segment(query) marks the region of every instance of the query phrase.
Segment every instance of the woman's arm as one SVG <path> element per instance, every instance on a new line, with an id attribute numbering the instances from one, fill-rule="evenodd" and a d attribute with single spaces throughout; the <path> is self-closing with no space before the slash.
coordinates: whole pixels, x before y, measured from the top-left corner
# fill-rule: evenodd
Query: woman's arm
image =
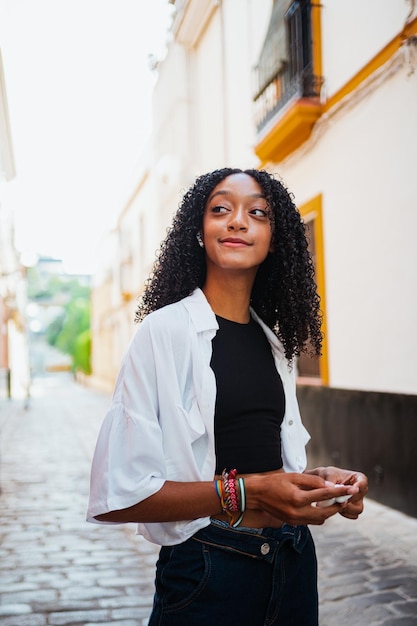
<path id="1" fill-rule="evenodd" d="M 245 476 L 246 508 L 264 512 L 279 520 L 292 524 L 321 524 L 331 516 L 345 508 L 346 504 L 338 504 L 325 508 L 312 506 L 315 502 L 347 494 L 357 494 L 358 488 L 354 485 L 348 485 L 344 488 L 329 486 L 323 478 L 317 475 L 278 472 L 269 474 L 253 474 Z M 133 506 L 123 509 L 110 512 L 94 517 L 99 521 L 122 523 L 135 522 L 141 523 L 178 521 L 216 515 L 223 511 L 212 482 L 182 482 L 166 481 L 158 492 Z"/>
<path id="2" fill-rule="evenodd" d="M 136 522 L 140 523 L 180 521 L 215 515 L 222 511 L 220 501 L 215 491 L 213 482 L 182 482 L 166 481 L 160 490 L 153 495 L 130 507 L 95 516 L 98 521 L 103 521 L 121 523 Z"/>

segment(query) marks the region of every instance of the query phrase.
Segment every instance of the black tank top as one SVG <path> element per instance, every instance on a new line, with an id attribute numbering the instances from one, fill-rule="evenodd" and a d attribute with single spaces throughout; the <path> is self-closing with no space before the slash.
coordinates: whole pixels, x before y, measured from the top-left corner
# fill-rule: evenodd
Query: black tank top
<path id="1" fill-rule="evenodd" d="M 285 398 L 282 382 L 275 365 L 270 345 L 261 327 L 253 319 L 247 324 L 241 324 L 216 316 L 220 328 L 212 342 L 213 350 L 211 365 L 216 377 L 217 390 L 214 427 L 215 431 L 216 473 L 220 474 L 225 469 L 236 468 L 239 473 L 254 473 L 281 469 L 282 463 L 280 429 L 285 410 Z"/>

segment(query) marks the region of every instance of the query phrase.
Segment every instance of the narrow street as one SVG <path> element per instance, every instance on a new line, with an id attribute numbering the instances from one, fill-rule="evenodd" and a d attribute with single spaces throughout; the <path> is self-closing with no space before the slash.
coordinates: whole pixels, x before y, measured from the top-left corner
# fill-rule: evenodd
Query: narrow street
<path id="1" fill-rule="evenodd" d="M 0 597 L 0 626 L 59 626 L 85 625 L 145 626 L 151 609 L 154 569 L 158 548 L 135 535 L 134 525 L 105 527 L 85 523 L 90 464 L 98 430 L 109 402 L 109 396 L 82 387 L 74 383 L 70 375 L 63 373 L 35 378 L 28 407 L 20 400 L 0 400 L 0 523 Z M 408 517 L 369 500 L 363 517 L 357 523 L 336 517 L 322 527 L 312 528 L 316 541 L 320 568 L 321 626 L 405 626 L 417 624 L 417 519 Z"/>

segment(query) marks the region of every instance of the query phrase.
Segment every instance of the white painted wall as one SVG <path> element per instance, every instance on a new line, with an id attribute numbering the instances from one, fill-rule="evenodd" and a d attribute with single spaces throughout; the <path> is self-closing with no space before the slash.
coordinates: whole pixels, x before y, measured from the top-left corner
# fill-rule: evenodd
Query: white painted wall
<path id="1" fill-rule="evenodd" d="M 1 50 L 0 51 L 0 182 L 5 181 L 9 181 L 13 179 L 15 175 L 15 166 L 11 133 L 10 126 L 8 106 L 6 87 L 3 69 Z"/>
<path id="2" fill-rule="evenodd" d="M 256 63 L 268 26 L 273 0 L 223 0 L 213 12 L 195 45 L 189 49 L 172 42 L 167 56 L 159 69 L 159 76 L 154 95 L 155 137 L 155 159 L 157 164 L 175 153 L 180 161 L 178 176 L 172 181 L 176 188 L 189 186 L 196 175 L 227 165 L 246 167 L 255 166 L 258 161 L 253 151 L 255 136 L 252 99 L 253 95 L 252 70 Z M 176 197 L 167 190 L 166 199 Z"/>
<path id="3" fill-rule="evenodd" d="M 405 64 L 398 71 L 349 109 L 342 110 L 324 125 L 318 139 L 289 159 L 279 169 L 300 205 L 319 193 L 323 194 L 327 314 L 329 353 L 330 384 L 335 387 L 417 394 L 417 335 L 415 331 L 417 307 L 417 246 L 415 240 L 417 229 L 417 72 L 411 75 Z"/>
<path id="4" fill-rule="evenodd" d="M 225 163 L 234 167 L 256 167 L 258 163 L 254 150 L 256 139 L 256 131 L 254 123 L 253 97 L 254 91 L 253 69 L 258 61 L 268 26 L 272 7 L 272 1 L 253 2 L 255 0 L 248 0 L 244 3 L 240 0 L 229 0 L 223 3 L 224 43 L 226 61 L 224 69 L 226 120 L 226 132 L 227 142 L 225 146 Z"/>
<path id="5" fill-rule="evenodd" d="M 328 98 L 334 94 L 401 31 L 409 14 L 411 4 L 409 0 L 324 0 L 321 4 L 323 72 L 325 79 L 325 92 Z"/>
<path id="6" fill-rule="evenodd" d="M 193 110 L 192 125 L 192 134 L 198 138 L 198 142 L 194 142 L 196 160 L 194 167 L 199 174 L 225 165 L 225 147 L 227 143 L 227 132 L 225 126 L 225 109 L 226 103 L 224 77 L 223 79 L 225 69 L 222 62 L 223 49 L 220 10 L 217 10 L 210 21 L 210 25 L 203 33 L 196 48 L 190 52 L 190 59 L 192 66 L 192 106 Z"/>

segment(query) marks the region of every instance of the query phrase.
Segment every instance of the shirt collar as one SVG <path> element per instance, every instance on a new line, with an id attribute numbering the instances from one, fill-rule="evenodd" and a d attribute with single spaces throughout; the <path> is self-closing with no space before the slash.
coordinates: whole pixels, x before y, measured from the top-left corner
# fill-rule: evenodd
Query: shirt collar
<path id="1" fill-rule="evenodd" d="M 285 354 L 285 350 L 281 342 L 275 334 L 263 321 L 251 307 L 250 311 L 253 318 L 261 327 L 266 335 L 271 345 L 276 349 L 278 358 L 282 358 Z"/>
<path id="2" fill-rule="evenodd" d="M 183 299 L 183 303 L 189 314 L 197 332 L 202 332 L 210 330 L 214 330 L 217 331 L 219 327 L 215 315 L 206 298 L 203 292 L 200 288 L 196 288 L 191 295 Z"/>
<path id="3" fill-rule="evenodd" d="M 212 330 L 217 331 L 219 327 L 216 317 L 203 292 L 200 288 L 196 288 L 191 295 L 183 299 L 183 303 L 187 310 L 195 327 L 197 332 L 202 332 Z M 282 344 L 275 334 L 261 319 L 251 307 L 251 315 L 262 328 L 271 344 L 276 348 L 279 357 L 283 357 L 285 352 Z"/>

